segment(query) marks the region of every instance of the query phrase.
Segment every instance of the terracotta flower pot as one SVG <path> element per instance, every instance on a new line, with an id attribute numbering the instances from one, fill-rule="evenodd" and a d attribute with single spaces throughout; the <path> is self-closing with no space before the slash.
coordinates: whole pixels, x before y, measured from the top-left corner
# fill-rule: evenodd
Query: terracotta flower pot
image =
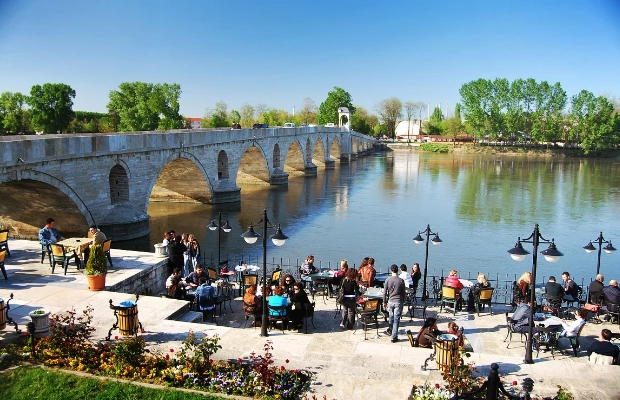
<path id="1" fill-rule="evenodd" d="M 105 285 L 106 276 L 105 274 L 103 275 L 87 275 L 88 282 L 88 286 L 89 290 L 94 291 L 100 291 L 104 289 Z"/>

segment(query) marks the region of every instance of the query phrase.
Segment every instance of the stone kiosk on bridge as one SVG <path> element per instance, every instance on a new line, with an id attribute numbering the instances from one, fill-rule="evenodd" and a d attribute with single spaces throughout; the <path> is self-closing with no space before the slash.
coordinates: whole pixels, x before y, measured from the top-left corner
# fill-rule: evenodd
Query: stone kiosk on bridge
<path id="1" fill-rule="evenodd" d="M 156 200 L 210 203 L 228 203 L 240 201 L 239 182 L 252 182 L 270 185 L 286 185 L 290 174 L 316 176 L 317 167 L 333 168 L 337 159 L 344 164 L 373 149 L 374 139 L 344 127 L 319 127 L 224 130 L 185 130 L 99 134 L 73 134 L 33 136 L 8 136 L 0 138 L 0 183 L 37 193 L 38 200 L 44 203 L 51 186 L 66 195 L 77 207 L 84 218 L 83 228 L 95 223 L 117 241 L 143 237 L 149 233 L 149 217 L 146 212 L 151 195 Z M 42 223 L 48 215 L 43 215 L 37 223 Z"/>

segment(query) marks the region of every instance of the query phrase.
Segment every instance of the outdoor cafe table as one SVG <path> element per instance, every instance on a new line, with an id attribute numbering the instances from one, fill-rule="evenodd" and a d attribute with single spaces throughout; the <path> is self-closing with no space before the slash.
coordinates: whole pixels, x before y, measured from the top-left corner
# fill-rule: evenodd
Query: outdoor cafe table
<path id="1" fill-rule="evenodd" d="M 325 298 L 330 293 L 329 286 L 329 280 L 333 278 L 335 271 L 331 270 L 327 270 L 318 273 L 312 274 L 307 275 L 312 281 L 316 283 L 315 286 L 315 294 L 321 292 Z"/>
<path id="2" fill-rule="evenodd" d="M 93 238 L 71 238 L 60 241 L 56 243 L 64 246 L 66 252 L 74 251 L 81 258 L 84 251 L 87 248 L 93 243 Z"/>
<path id="3" fill-rule="evenodd" d="M 383 296 L 384 292 L 383 288 L 378 288 L 374 287 L 372 288 L 368 288 L 360 298 L 358 301 L 358 303 L 363 305 L 367 299 L 372 299 L 370 300 L 379 299 L 379 311 L 383 316 L 385 321 L 387 321 L 387 312 L 383 308 Z"/>

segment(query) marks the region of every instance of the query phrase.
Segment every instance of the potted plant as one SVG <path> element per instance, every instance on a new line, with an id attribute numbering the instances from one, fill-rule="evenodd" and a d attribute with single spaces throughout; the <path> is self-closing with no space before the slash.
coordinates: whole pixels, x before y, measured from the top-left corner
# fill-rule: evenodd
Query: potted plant
<path id="1" fill-rule="evenodd" d="M 101 245 L 93 245 L 90 249 L 90 254 L 84 272 L 87 277 L 88 281 L 89 290 L 97 291 L 105 289 L 105 280 L 107 272 L 107 261 Z"/>
<path id="2" fill-rule="evenodd" d="M 49 312 L 42 309 L 29 312 L 29 315 L 32 321 L 35 325 L 35 333 L 43 333 L 49 331 Z"/>

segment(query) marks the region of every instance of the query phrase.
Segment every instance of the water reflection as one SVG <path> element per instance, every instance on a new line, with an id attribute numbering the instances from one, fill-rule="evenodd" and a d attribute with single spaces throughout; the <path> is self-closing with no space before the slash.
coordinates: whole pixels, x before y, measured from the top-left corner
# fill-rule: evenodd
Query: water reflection
<path id="1" fill-rule="evenodd" d="M 318 176 L 290 178 L 288 187 L 242 185 L 241 203 L 215 206 L 174 203 L 150 203 L 148 212 L 151 217 L 151 235 L 148 246 L 136 244 L 134 248 L 151 251 L 154 243 L 159 243 L 165 230 L 194 233 L 208 257 L 217 257 L 217 234 L 208 230 L 207 225 L 220 211 L 234 229 L 230 234 L 221 234 L 222 260 L 240 254 L 262 257 L 261 244 L 247 245 L 240 236 L 252 222 L 257 223 L 266 208 L 271 222 L 281 224 L 284 232 L 290 238 L 283 247 L 277 248 L 268 241 L 268 259 L 302 260 L 311 253 L 319 260 L 334 265 L 344 258 L 357 265 L 365 255 L 375 257 L 378 266 L 385 270 L 392 264 L 422 262 L 424 255 L 423 246 L 414 246 L 412 238 L 429 223 L 445 243 L 432 249 L 429 259 L 429 274 L 454 268 L 474 274 L 479 271 L 503 276 L 518 274 L 531 268 L 531 260 L 519 264 L 511 261 L 506 252 L 515 243 L 518 236 L 527 236 L 538 222 L 545 237 L 554 237 L 558 247 L 566 256 L 555 265 L 540 265 L 540 278 L 567 270 L 579 278 L 590 279 L 596 266 L 596 259 L 581 249 L 602 230 L 607 238 L 620 244 L 618 228 L 620 205 L 620 174 L 617 160 L 543 158 L 505 156 L 445 155 L 401 152 L 359 159 L 331 170 L 319 170 Z M 602 259 L 602 272 L 610 274 L 620 262 L 620 256 L 615 254 Z"/>

